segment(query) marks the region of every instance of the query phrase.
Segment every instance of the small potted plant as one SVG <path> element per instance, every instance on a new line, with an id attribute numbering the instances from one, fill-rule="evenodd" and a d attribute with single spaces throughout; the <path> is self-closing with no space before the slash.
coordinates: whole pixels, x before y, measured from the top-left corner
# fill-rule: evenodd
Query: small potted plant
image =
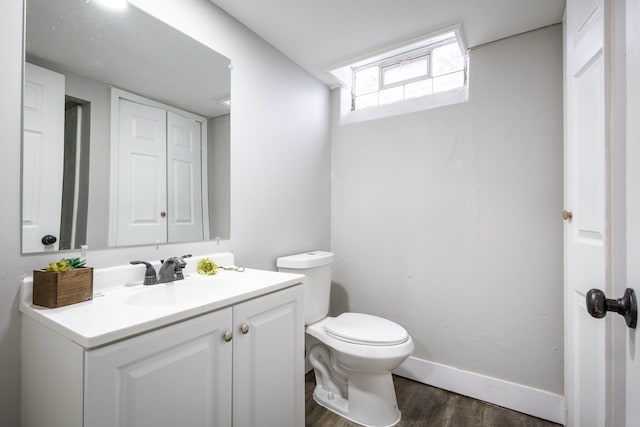
<path id="1" fill-rule="evenodd" d="M 51 308 L 55 308 L 72 304 L 84 301 L 91 300 L 93 295 L 93 268 L 85 266 L 85 261 L 80 258 L 66 258 L 51 263 L 44 270 L 33 270 L 33 304 Z"/>

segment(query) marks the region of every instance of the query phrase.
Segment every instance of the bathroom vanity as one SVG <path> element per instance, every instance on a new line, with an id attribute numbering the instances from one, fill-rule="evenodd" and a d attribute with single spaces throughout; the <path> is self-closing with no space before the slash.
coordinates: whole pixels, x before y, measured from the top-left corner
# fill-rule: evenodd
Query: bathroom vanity
<path id="1" fill-rule="evenodd" d="M 223 271 L 214 276 L 199 276 L 185 269 L 185 280 L 150 286 L 141 285 L 141 269 L 124 268 L 96 269 L 93 300 L 57 309 L 46 309 L 31 305 L 31 283 L 26 279 L 21 294 L 22 333 L 22 426 L 28 426 L 274 426 L 304 426 L 304 338 L 301 275 L 247 269 L 243 272 Z M 227 264 L 233 264 L 233 256 L 228 254 Z M 134 271 L 138 280 L 128 280 Z M 196 258 L 189 264 L 196 266 Z"/>

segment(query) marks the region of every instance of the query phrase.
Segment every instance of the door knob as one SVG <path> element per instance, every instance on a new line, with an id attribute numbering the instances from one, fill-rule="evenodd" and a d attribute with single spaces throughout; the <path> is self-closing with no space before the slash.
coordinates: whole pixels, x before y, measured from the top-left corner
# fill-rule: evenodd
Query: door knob
<path id="1" fill-rule="evenodd" d="M 601 318 L 605 317 L 607 311 L 612 311 L 624 316 L 627 327 L 635 329 L 637 324 L 637 301 L 635 292 L 632 288 L 627 288 L 624 293 L 623 297 L 616 299 L 607 299 L 603 291 L 596 289 L 589 290 L 586 295 L 586 308 L 590 315 L 595 318 Z"/>
<path id="2" fill-rule="evenodd" d="M 571 211 L 563 210 L 562 215 L 563 220 L 567 221 L 572 219 L 572 213 Z"/>
<path id="3" fill-rule="evenodd" d="M 57 238 L 55 236 L 51 235 L 44 235 L 41 240 L 42 244 L 46 246 L 51 245 L 53 245 L 57 240 Z"/>

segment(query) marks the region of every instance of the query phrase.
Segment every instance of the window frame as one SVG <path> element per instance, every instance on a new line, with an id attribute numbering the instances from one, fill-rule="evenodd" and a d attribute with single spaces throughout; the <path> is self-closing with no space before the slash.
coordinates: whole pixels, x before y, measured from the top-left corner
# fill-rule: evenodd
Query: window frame
<path id="1" fill-rule="evenodd" d="M 378 65 L 379 75 L 379 86 L 378 91 L 403 85 L 418 81 L 424 80 L 429 78 L 432 70 L 431 57 L 431 51 L 413 56 L 391 61 L 391 60 L 383 62 Z M 384 75 L 386 70 L 396 68 L 409 63 L 417 61 L 426 57 L 426 70 L 425 74 L 415 77 L 398 81 L 393 83 L 384 83 Z"/>
<path id="2" fill-rule="evenodd" d="M 368 108 L 379 107 L 386 104 L 380 104 L 378 100 L 378 105 L 356 109 L 356 76 L 357 72 L 374 67 L 378 67 L 378 86 L 377 90 L 357 95 L 359 96 L 379 93 L 383 90 L 405 85 L 438 77 L 444 76 L 462 71 L 463 73 L 463 86 L 466 86 L 468 81 L 468 68 L 467 59 L 461 42 L 460 35 L 457 31 L 453 31 L 453 34 L 449 37 L 429 42 L 425 45 L 373 61 L 363 64 L 351 67 L 351 112 Z M 436 76 L 433 75 L 433 50 L 449 44 L 456 44 L 459 49 L 464 62 L 462 70 L 455 71 Z M 402 65 L 402 64 L 420 59 L 426 57 L 427 59 L 427 72 L 423 75 L 388 84 L 384 84 L 384 71 L 388 69 Z M 433 37 L 435 39 L 448 33 L 447 31 Z M 433 95 L 434 92 L 420 96 L 422 97 Z M 403 94 L 402 102 L 407 100 Z"/>

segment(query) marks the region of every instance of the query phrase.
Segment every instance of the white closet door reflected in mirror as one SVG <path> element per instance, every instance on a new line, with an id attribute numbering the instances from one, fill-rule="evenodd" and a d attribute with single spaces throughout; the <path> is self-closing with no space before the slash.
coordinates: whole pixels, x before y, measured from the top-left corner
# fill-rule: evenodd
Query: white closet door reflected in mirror
<path id="1" fill-rule="evenodd" d="M 133 245 L 154 242 L 158 243 L 201 240 L 209 235 L 208 224 L 203 218 L 208 218 L 206 188 L 206 164 L 207 128 L 206 119 L 161 103 L 112 88 L 112 147 L 109 245 L 114 246 Z"/>
<path id="2" fill-rule="evenodd" d="M 191 119 L 182 115 L 169 111 L 167 117 L 168 138 L 167 145 L 167 178 L 169 187 L 167 204 L 168 224 L 167 232 L 168 240 L 172 242 L 179 242 L 198 241 L 209 235 L 208 224 L 202 218 L 208 218 L 207 181 L 207 169 L 206 154 L 208 143 L 206 132 L 206 121 Z"/>

